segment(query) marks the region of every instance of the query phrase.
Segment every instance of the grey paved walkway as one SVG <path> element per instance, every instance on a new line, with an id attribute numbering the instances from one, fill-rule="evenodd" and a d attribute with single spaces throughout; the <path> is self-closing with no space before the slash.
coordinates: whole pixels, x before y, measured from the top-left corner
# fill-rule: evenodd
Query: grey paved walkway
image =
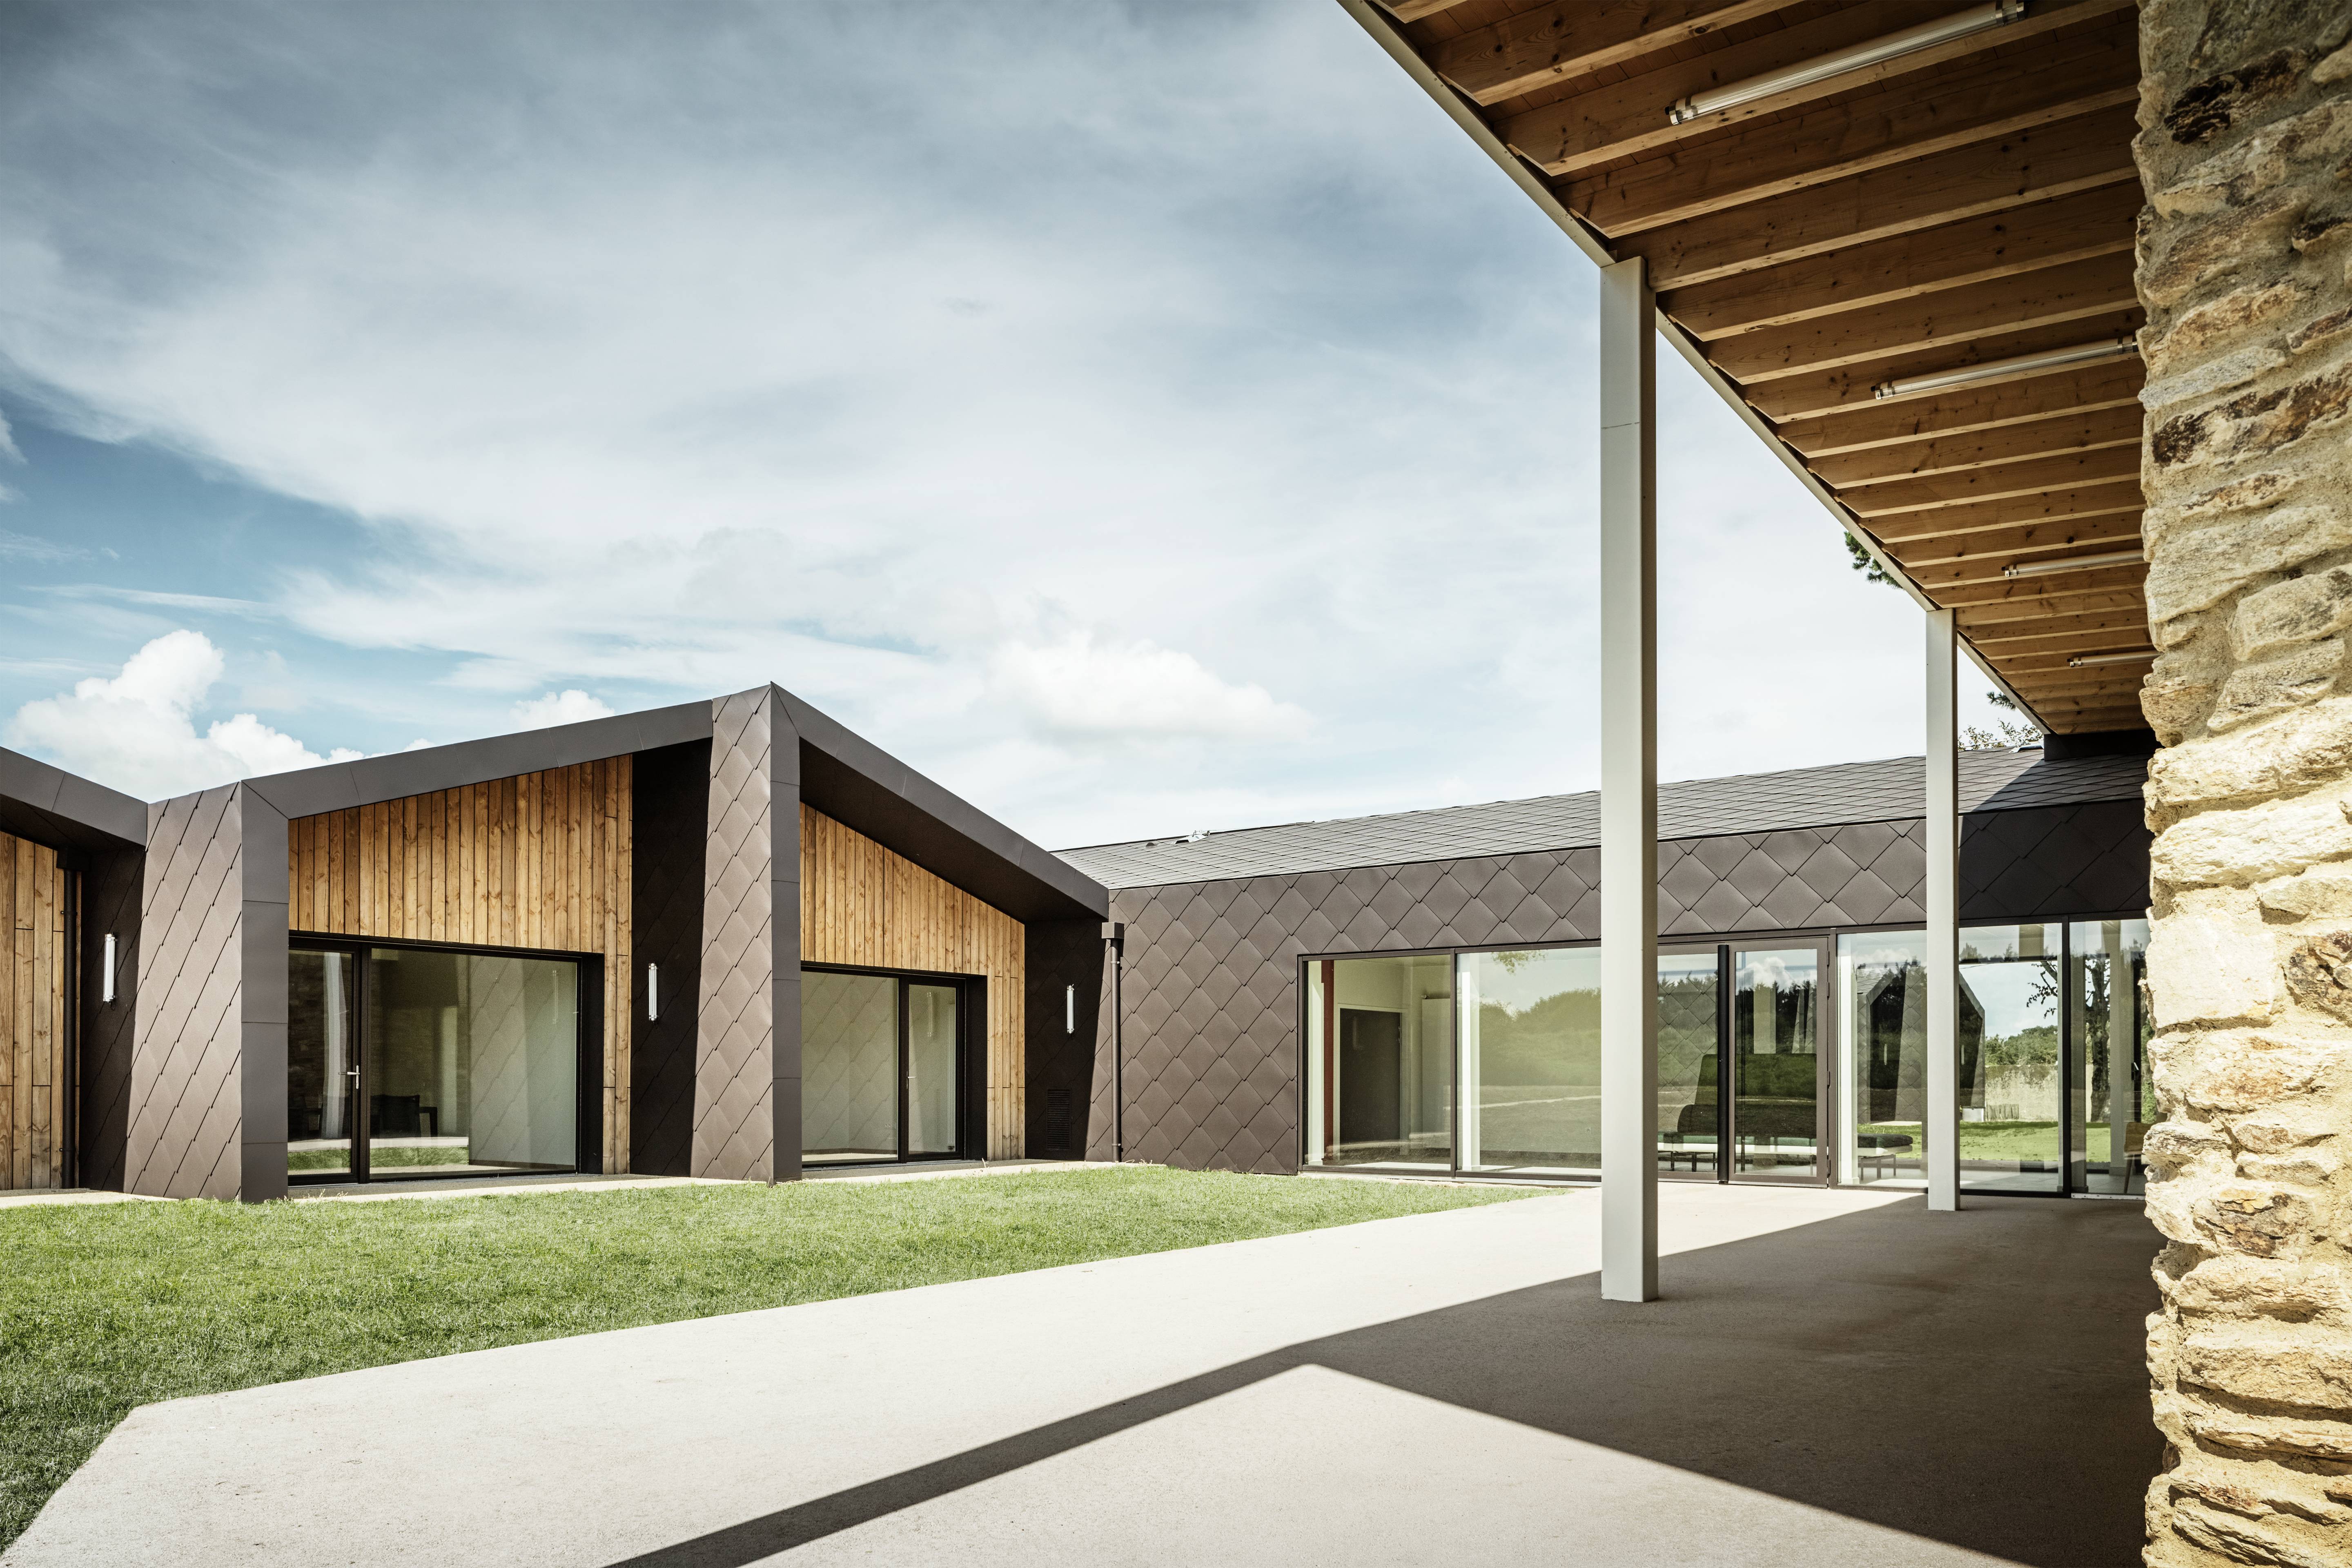
<path id="1" fill-rule="evenodd" d="M 1460 1564 L 2136 1564 L 2139 1492 L 2158 1459 L 2139 1358 L 2152 1234 L 2132 1206 L 2007 1200 L 1948 1217 L 1872 1194 L 1675 1185 L 1665 1191 L 1666 1301 L 1616 1307 L 1596 1300 L 1598 1197 L 1587 1192 L 1291 1237 L 498 1350 L 142 1408 L 112 1435 L 5 1559 L 10 1563 L 633 1563 L 665 1568 L 792 1563 Z"/>

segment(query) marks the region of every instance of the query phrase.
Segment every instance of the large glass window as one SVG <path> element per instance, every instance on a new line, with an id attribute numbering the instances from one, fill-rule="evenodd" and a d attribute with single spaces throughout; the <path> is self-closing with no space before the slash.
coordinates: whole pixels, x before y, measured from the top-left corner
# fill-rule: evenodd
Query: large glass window
<path id="1" fill-rule="evenodd" d="M 1312 1163 L 1451 1168 L 1454 1162 L 1454 959 L 1449 955 L 1328 960 L 1310 965 L 1310 1087 L 1320 1098 L 1310 1124 Z"/>
<path id="2" fill-rule="evenodd" d="M 1850 933 L 1838 939 L 1840 1008 L 1837 1082 L 1843 1086 L 1836 1179 L 1850 1185 L 1924 1186 L 1926 1176 L 1926 975 L 1923 932 Z"/>
<path id="3" fill-rule="evenodd" d="M 356 955 L 348 952 L 294 951 L 289 954 L 289 1175 L 350 1177 L 358 1130 L 353 1111 L 359 1094 Z"/>
<path id="4" fill-rule="evenodd" d="M 1465 1169 L 1514 1170 L 1559 1174 L 1597 1175 L 1600 1166 L 1599 951 L 1583 948 L 1462 954 L 1458 961 L 1458 1020 L 1462 1079 L 1476 1090 L 1464 1097 L 1461 1164 Z"/>
<path id="5" fill-rule="evenodd" d="M 804 968 L 802 976 L 803 1163 L 820 1165 L 954 1156 L 961 1152 L 963 1011 L 958 984 L 902 975 Z"/>
<path id="6" fill-rule="evenodd" d="M 899 1085 L 898 982 L 895 977 L 803 970 L 802 980 L 803 1162 L 818 1163 L 897 1159 Z"/>
<path id="7" fill-rule="evenodd" d="M 1503 1171 L 1590 1177 L 1599 1174 L 1599 951 L 1589 947 L 1453 954 L 1317 960 L 1306 965 L 1307 1163 L 1319 1165 Z M 1660 955 L 1659 1161 L 1664 1171 L 1711 1174 L 1717 1168 L 1716 1042 L 1719 1008 L 1717 952 L 1712 949 Z M 1455 1083 L 1473 1088 L 1455 1104 Z"/>
<path id="8" fill-rule="evenodd" d="M 2066 994 L 2071 1057 L 2072 1136 L 2069 1155 L 2071 1190 L 2117 1195 L 2144 1194 L 2141 1146 L 2148 1120 L 2145 1086 L 2145 1050 L 2152 1028 L 2144 997 L 2148 923 L 2141 919 L 2074 923 L 2069 930 Z"/>
<path id="9" fill-rule="evenodd" d="M 296 949 L 289 963 L 289 1174 L 310 1179 L 399 1179 L 563 1172 L 578 1168 L 582 1031 L 580 963 L 570 959 L 418 948 Z"/>
<path id="10" fill-rule="evenodd" d="M 1659 1159 L 1662 1171 L 1712 1177 L 1718 1173 L 1721 1110 L 1719 1088 L 1720 956 L 1715 948 L 1701 951 L 1661 952 L 1658 959 L 1658 1011 Z"/>
<path id="11" fill-rule="evenodd" d="M 1731 1024 L 1735 1076 L 1733 1175 L 1740 1179 L 1812 1182 L 1819 1179 L 1819 949 L 1810 944 L 1734 949 Z"/>
<path id="12" fill-rule="evenodd" d="M 1958 1155 L 1964 1190 L 2053 1192 L 2062 1190 L 2060 1023 L 2060 926 L 2035 924 L 1961 929 L 1957 1024 L 1958 1055 Z"/>

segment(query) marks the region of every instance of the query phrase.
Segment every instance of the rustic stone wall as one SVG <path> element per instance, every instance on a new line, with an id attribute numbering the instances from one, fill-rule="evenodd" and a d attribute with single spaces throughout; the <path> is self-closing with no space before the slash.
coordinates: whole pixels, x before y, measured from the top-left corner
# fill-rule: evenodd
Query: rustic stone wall
<path id="1" fill-rule="evenodd" d="M 2163 1121 L 2148 1133 L 2149 1216 L 2168 1240 L 2155 1267 L 2165 1306 L 2150 1321 L 2149 1363 L 2167 1460 L 2148 1496 L 2150 1564 L 2352 1563 L 2352 684 L 2346 684 L 2352 572 L 2352 5 L 2343 0 L 2146 0 L 2142 9 L 2143 89 L 2137 153 L 2149 204 L 2141 219 L 2138 286 L 2147 310 L 2147 595 L 2158 658 L 2143 708 L 2166 746 L 2151 766 L 2153 1071 Z"/>

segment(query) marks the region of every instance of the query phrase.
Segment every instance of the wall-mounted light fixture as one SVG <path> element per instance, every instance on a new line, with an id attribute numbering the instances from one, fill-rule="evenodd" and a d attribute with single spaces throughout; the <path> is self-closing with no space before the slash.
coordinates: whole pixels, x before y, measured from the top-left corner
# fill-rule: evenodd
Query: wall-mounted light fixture
<path id="1" fill-rule="evenodd" d="M 646 1014 L 648 1022 L 658 1021 L 659 1015 L 658 965 L 650 962 L 646 965 Z"/>
<path id="2" fill-rule="evenodd" d="M 1849 48 L 1688 96 L 1668 107 L 1669 122 L 1680 125 L 1777 94 L 1822 81 L 2018 20 L 2026 14 L 2027 0 L 1991 0 L 1944 17 L 1884 36 Z"/>
<path id="3" fill-rule="evenodd" d="M 106 933 L 102 942 L 100 988 L 100 1000 L 102 1004 L 113 1004 L 117 999 L 117 937 L 112 933 Z"/>
<path id="4" fill-rule="evenodd" d="M 2005 376 L 2090 363 L 2139 353 L 2137 335 L 2125 334 L 2063 349 L 1980 363 L 1944 372 L 1894 379 L 1873 385 L 1874 400 L 1947 389 Z"/>
<path id="5" fill-rule="evenodd" d="M 1076 1015 L 1076 991 L 1075 984 L 1066 985 L 1066 1034 L 1075 1035 Z"/>
<path id="6" fill-rule="evenodd" d="M 2137 563 L 2144 559 L 2143 550 L 2136 548 L 2130 550 L 2084 556 L 2012 563 L 2003 568 L 2003 576 L 2011 578 L 2047 575 Z"/>
<path id="7" fill-rule="evenodd" d="M 2110 652 L 2080 655 L 2070 658 L 2068 662 L 2069 668 L 2125 664 L 2152 660 L 2157 657 L 2155 649 Z"/>

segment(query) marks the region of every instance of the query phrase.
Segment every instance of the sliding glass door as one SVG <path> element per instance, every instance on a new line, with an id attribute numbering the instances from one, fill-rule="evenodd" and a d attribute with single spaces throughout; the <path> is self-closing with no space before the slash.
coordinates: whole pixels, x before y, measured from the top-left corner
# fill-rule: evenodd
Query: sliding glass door
<path id="1" fill-rule="evenodd" d="M 586 1042 L 582 961 L 538 954 L 355 943 L 329 945 L 306 943 L 289 953 L 288 1095 L 289 1180 L 358 1181 L 561 1173 L 580 1167 L 582 1058 Z"/>
<path id="2" fill-rule="evenodd" d="M 815 1166 L 958 1157 L 964 1150 L 964 1101 L 966 1009 L 963 983 L 886 973 L 803 967 L 802 973 L 803 1161 Z"/>
<path id="3" fill-rule="evenodd" d="M 2148 1121 L 2144 1063 L 2150 1026 L 2143 994 L 2147 923 L 2142 919 L 1963 927 L 1957 993 L 1958 1121 L 1942 1130 L 1927 1125 L 1925 938 L 1920 931 L 1851 933 L 1839 938 L 1838 1180 L 1850 1184 L 1924 1187 L 1927 1149 L 1940 1136 L 1956 1140 L 1962 1187 L 1968 1191 L 2130 1196 L 2145 1188 L 2139 1145 Z"/>
<path id="4" fill-rule="evenodd" d="M 1720 1042 L 1724 1026 L 1722 971 L 1727 950 L 1710 947 L 1661 950 L 1658 959 L 1658 1157 L 1661 1174 L 1717 1180 L 1722 1172 L 1721 1147 L 1726 1110 L 1720 1089 Z"/>
<path id="5" fill-rule="evenodd" d="M 1820 1052 L 1819 1047 L 1822 948 L 1812 942 L 1777 941 L 1769 945 L 1732 946 L 1729 1021 L 1733 1080 L 1731 1179 L 1818 1184 L 1826 1175 L 1821 1162 Z"/>

